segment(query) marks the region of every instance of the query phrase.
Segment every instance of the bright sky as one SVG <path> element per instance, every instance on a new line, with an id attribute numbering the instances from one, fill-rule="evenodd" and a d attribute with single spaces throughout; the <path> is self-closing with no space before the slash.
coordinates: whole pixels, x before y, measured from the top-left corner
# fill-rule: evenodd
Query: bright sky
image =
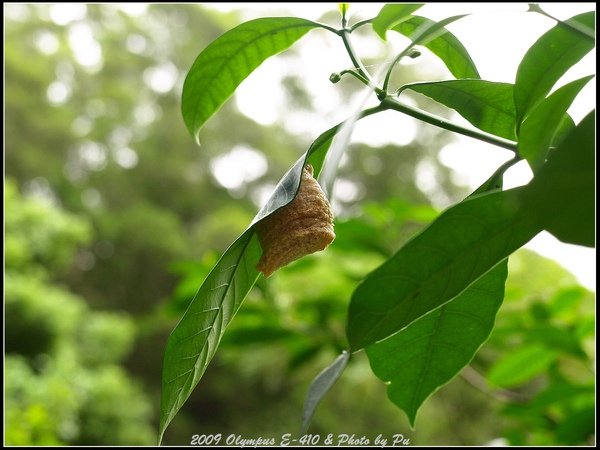
<path id="1" fill-rule="evenodd" d="M 347 110 L 338 115 L 339 98 L 327 79 L 329 74 L 348 67 L 347 55 L 333 44 L 323 31 L 319 36 L 304 38 L 297 46 L 304 64 L 290 69 L 306 75 L 305 84 L 320 111 L 321 117 L 314 117 L 309 114 L 291 112 L 282 119 L 285 97 L 274 88 L 287 70 L 277 63 L 277 57 L 269 60 L 241 86 L 236 95 L 236 102 L 241 111 L 260 123 L 269 124 L 279 120 L 292 132 L 317 136 L 322 130 L 324 123 L 330 124 L 349 116 Z M 437 20 L 462 13 L 475 13 L 448 26 L 469 51 L 483 79 L 502 82 L 514 82 L 517 66 L 526 51 L 540 35 L 555 25 L 554 21 L 534 13 L 525 13 L 528 4 L 503 3 L 492 4 L 450 3 L 430 3 L 421 8 L 419 14 Z M 440 150 L 440 161 L 455 171 L 457 179 L 472 188 L 476 187 L 503 162 L 509 159 L 512 153 L 460 135 L 455 141 Z M 596 279 L 595 249 L 563 244 L 548 233 L 543 232 L 525 246 L 557 261 L 575 274 L 582 284 L 595 291 Z M 280 3 L 276 4 L 244 3 L 217 3 L 206 5 L 222 11 L 241 10 L 244 21 L 264 16 L 291 15 L 316 20 L 327 11 L 337 11 L 337 3 Z M 387 143 L 406 144 L 415 136 L 415 121 L 410 118 L 403 118 L 400 124 L 398 114 L 379 116 L 367 124 L 362 121 L 356 126 L 352 140 L 382 145 Z M 541 3 L 542 9 L 560 19 L 565 19 L 582 12 L 595 9 L 595 3 Z M 586 86 L 569 111 L 576 123 L 595 107 L 595 79 Z M 595 52 L 591 52 L 559 81 L 558 87 L 587 74 L 595 73 Z M 533 175 L 524 161 L 512 168 L 505 177 L 505 186 L 509 188 L 527 183 Z M 383 4 L 363 3 L 351 3 L 349 13 L 351 22 L 354 15 L 366 18 L 375 16 Z M 376 51 L 372 42 L 366 43 L 357 39 L 355 45 L 360 55 L 373 55 Z M 419 58 L 416 63 L 439 64 Z M 396 44 L 392 35 L 388 37 L 390 45 Z M 264 92 L 270 92 L 269 97 L 264 98 Z M 398 39 L 398 45 L 406 44 Z M 259 95 L 262 101 L 256 101 Z"/>

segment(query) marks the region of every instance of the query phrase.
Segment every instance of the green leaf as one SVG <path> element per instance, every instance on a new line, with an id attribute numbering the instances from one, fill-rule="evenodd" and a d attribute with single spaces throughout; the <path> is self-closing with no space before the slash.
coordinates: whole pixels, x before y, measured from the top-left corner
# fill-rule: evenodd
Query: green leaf
<path id="1" fill-rule="evenodd" d="M 403 57 L 409 54 L 409 53 L 415 45 L 424 45 L 442 36 L 448 32 L 445 26 L 468 15 L 467 13 L 463 15 L 459 15 L 448 17 L 437 22 L 431 21 L 423 27 L 418 28 L 414 34 L 410 38 L 412 42 L 396 57 L 395 62 L 399 61 Z"/>
<path id="2" fill-rule="evenodd" d="M 404 49 L 401 53 L 396 56 L 390 65 L 386 74 L 383 85 L 383 90 L 388 92 L 389 83 L 392 72 L 397 62 L 411 53 L 414 45 L 423 45 L 448 32 L 444 27 L 448 24 L 466 16 L 467 15 L 458 15 L 456 16 L 449 17 L 438 22 L 431 22 L 423 27 L 420 27 L 414 35 L 410 37 L 412 43 Z"/>
<path id="3" fill-rule="evenodd" d="M 502 188 L 503 184 L 503 179 L 504 173 L 518 161 L 517 157 L 512 159 L 506 162 L 502 165 L 481 185 L 466 198 L 473 198 L 480 195 L 484 195 Z"/>
<path id="4" fill-rule="evenodd" d="M 514 98 L 517 116 L 517 124 L 520 124 L 525 117 L 539 101 L 546 97 L 554 85 L 567 70 L 575 64 L 594 47 L 594 42 L 580 35 L 563 23 L 559 23 L 539 38 L 526 53 L 519 66 L 517 72 L 514 91 Z M 573 17 L 566 21 L 567 24 L 575 23 L 583 25 L 595 30 L 595 11 L 590 11 Z"/>
<path id="5" fill-rule="evenodd" d="M 227 250 L 207 277 L 182 318 L 169 337 L 165 353 L 163 367 L 159 443 L 166 428 L 198 383 L 215 353 L 225 329 L 235 315 L 241 304 L 259 276 L 256 266 L 260 258 L 262 251 L 253 227 L 261 219 L 293 200 L 299 186 L 301 172 L 306 159 L 306 154 L 283 177 L 269 201 L 259 212 L 250 226 Z M 331 142 L 331 138 L 319 140 L 323 135 L 310 148 L 316 156 L 314 160 L 316 174 L 320 168 L 319 160 Z"/>
<path id="6" fill-rule="evenodd" d="M 388 397 L 408 414 L 410 424 L 414 427 L 417 412 L 421 405 L 430 395 L 457 375 L 461 369 L 471 361 L 476 352 L 489 336 L 494 325 L 495 317 L 504 297 L 504 288 L 508 270 L 508 261 L 505 260 L 445 305 L 422 317 L 388 339 L 367 347 L 366 351 L 373 371 L 379 378 L 388 383 Z M 499 167 L 492 176 L 471 194 L 469 199 L 501 188 L 504 172 L 515 162 L 511 161 Z"/>
<path id="7" fill-rule="evenodd" d="M 347 334 L 352 349 L 357 350 L 386 338 L 409 325 L 416 320 L 451 300 L 484 274 L 517 249 L 526 243 L 540 231 L 539 226 L 533 223 L 524 209 L 519 208 L 522 187 L 506 191 L 479 195 L 468 199 L 448 209 L 427 228 L 402 247 L 395 255 L 370 274 L 355 290 L 350 303 Z"/>
<path id="8" fill-rule="evenodd" d="M 337 357 L 332 364 L 319 373 L 310 386 L 305 401 L 303 409 L 301 431 L 301 435 L 305 434 L 318 404 L 331 388 L 335 382 L 340 377 L 348 362 L 350 357 L 350 352 L 344 351 Z"/>
<path id="9" fill-rule="evenodd" d="M 594 435 L 596 428 L 596 410 L 593 403 L 593 404 L 573 412 L 563 421 L 556 427 L 556 436 L 558 441 L 570 445 L 587 444 Z"/>
<path id="10" fill-rule="evenodd" d="M 239 84 L 266 59 L 285 50 L 312 29 L 322 25 L 305 19 L 289 17 L 269 17 L 252 20 L 242 24 L 221 35 L 199 54 L 187 75 L 184 83 L 182 97 L 182 114 L 187 128 L 198 143 L 198 132 L 203 125 L 233 93 Z"/>
<path id="11" fill-rule="evenodd" d="M 526 382 L 538 375 L 546 371 L 550 364 L 554 362 L 557 356 L 557 353 L 541 345 L 529 345 L 514 350 L 496 362 L 490 370 L 487 377 L 490 382 L 501 387 L 510 388 Z"/>
<path id="12" fill-rule="evenodd" d="M 311 345 L 302 347 L 292 352 L 288 365 L 290 372 L 295 370 L 317 356 L 321 351 L 323 347 L 321 343 Z"/>
<path id="13" fill-rule="evenodd" d="M 532 169 L 537 172 L 545 161 L 549 147 L 566 114 L 569 107 L 577 95 L 585 85 L 594 76 L 592 75 L 571 82 L 557 90 L 532 109 L 521 125 L 519 132 L 518 147 L 519 154 L 528 161 Z"/>
<path id="14" fill-rule="evenodd" d="M 442 104 L 455 110 L 473 125 L 478 128 L 489 133 L 511 140 L 516 140 L 515 127 L 515 109 L 513 99 L 513 85 L 506 83 L 499 83 L 482 80 L 447 80 L 449 81 L 412 83 L 402 86 L 401 90 L 410 89 L 425 95 Z"/>
<path id="15" fill-rule="evenodd" d="M 427 48 L 440 58 L 445 64 L 452 74 L 457 78 L 472 78 L 479 79 L 480 77 L 475 65 L 466 49 L 458 39 L 451 33 L 447 30 L 443 28 L 443 34 L 423 44 Z M 390 29 L 410 38 L 415 34 L 417 30 L 433 26 L 435 22 L 424 17 L 418 16 L 412 16 Z"/>
<path id="16" fill-rule="evenodd" d="M 528 12 L 535 12 L 540 14 L 555 21 L 559 22 L 573 31 L 590 40 L 595 42 L 595 30 L 579 23 L 575 22 L 567 22 L 561 21 L 555 17 L 543 11 L 539 4 L 533 3 L 529 3 Z"/>
<path id="17" fill-rule="evenodd" d="M 548 348 L 554 350 L 559 350 L 571 354 L 576 357 L 586 359 L 586 354 L 583 350 L 576 336 L 572 331 L 563 329 L 553 325 L 547 324 L 538 325 L 528 330 L 525 338 L 527 342 L 542 344 Z"/>
<path id="18" fill-rule="evenodd" d="M 494 325 L 495 317 L 504 297 L 504 285 L 508 272 L 506 259 L 447 304 L 422 317 L 398 333 L 383 341 L 365 348 L 374 373 L 385 382 L 389 382 L 388 395 L 392 401 L 406 412 L 413 428 L 417 412 L 421 405 L 430 395 L 457 375 L 472 359 L 477 351 L 489 336 Z"/>
<path id="19" fill-rule="evenodd" d="M 579 314 L 580 306 L 588 294 L 588 290 L 581 286 L 570 286 L 559 289 L 550 300 L 548 304 L 549 311 L 553 318 L 557 318 L 562 321 L 573 322 Z"/>
<path id="20" fill-rule="evenodd" d="M 268 325 L 264 325 L 260 326 L 250 326 L 238 327 L 229 331 L 223 338 L 223 342 L 228 345 L 242 346 L 266 343 L 296 338 L 298 335 L 290 330 L 281 327 Z"/>
<path id="21" fill-rule="evenodd" d="M 336 222 L 335 229 L 336 237 L 335 248 L 340 249 L 345 251 L 372 252 L 385 255 L 387 251 L 385 239 L 381 234 L 378 227 L 359 219 L 355 218 Z"/>
<path id="22" fill-rule="evenodd" d="M 521 200 L 525 207 L 541 226 L 563 242 L 594 247 L 595 241 L 595 111 L 591 111 L 583 120 L 549 157 L 546 163 L 523 192 Z"/>
<path id="23" fill-rule="evenodd" d="M 565 114 L 562 119 L 556 132 L 552 140 L 551 146 L 558 147 L 562 142 L 575 128 L 575 124 L 572 118 L 567 114 Z"/>
<path id="24" fill-rule="evenodd" d="M 215 353 L 226 327 L 234 317 L 242 302 L 256 281 L 259 275 L 256 266 L 262 251 L 253 227 L 257 222 L 292 201 L 298 190 L 304 165 L 309 163 L 313 166 L 315 178 L 320 173 L 324 160 L 333 138 L 343 124 L 343 122 L 323 133 L 315 140 L 309 149 L 282 178 L 268 202 L 257 214 L 249 227 L 225 252 L 205 280 L 180 321 L 169 337 L 166 348 L 163 365 L 159 436 L 159 444 L 167 427 L 200 380 Z"/>
<path id="25" fill-rule="evenodd" d="M 391 258 L 373 272 L 357 287 L 351 299 L 346 335 L 354 351 L 391 336 L 421 317 L 448 302 L 500 261 L 534 237 L 541 229 L 546 229 L 565 242 L 594 246 L 594 199 L 594 113 L 590 113 L 550 157 L 542 169 L 529 185 L 511 190 L 474 196 L 448 209 L 426 229 L 412 239 Z"/>
<path id="26" fill-rule="evenodd" d="M 159 439 L 160 442 L 166 428 L 196 386 L 215 353 L 224 331 L 260 274 L 255 267 L 261 255 L 261 248 L 253 229 L 248 229 L 228 249 L 207 277 L 179 323 L 168 338 L 163 365 Z"/>
<path id="27" fill-rule="evenodd" d="M 424 5 L 422 4 L 385 4 L 377 16 L 373 19 L 372 24 L 374 31 L 384 40 L 386 40 L 386 31 L 396 24 L 410 16 L 415 11 Z"/>
<path id="28" fill-rule="evenodd" d="M 532 410 L 542 410 L 556 404 L 562 404 L 566 405 L 582 397 L 589 397 L 594 398 L 594 394 L 595 390 L 593 385 L 580 385 L 572 384 L 567 382 L 557 381 L 550 385 L 534 397 L 527 406 Z"/>

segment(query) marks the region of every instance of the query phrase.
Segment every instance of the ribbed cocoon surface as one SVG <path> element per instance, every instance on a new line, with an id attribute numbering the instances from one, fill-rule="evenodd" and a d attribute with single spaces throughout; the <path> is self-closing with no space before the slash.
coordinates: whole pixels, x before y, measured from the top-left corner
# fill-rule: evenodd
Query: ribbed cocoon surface
<path id="1" fill-rule="evenodd" d="M 263 253 L 257 265 L 258 270 L 268 277 L 276 270 L 306 255 L 325 249 L 335 238 L 333 223 L 333 216 L 330 205 L 319 185 L 313 177 L 313 166 L 307 165 L 304 169 L 299 190 L 293 201 L 257 223 L 256 227 L 259 240 Z"/>

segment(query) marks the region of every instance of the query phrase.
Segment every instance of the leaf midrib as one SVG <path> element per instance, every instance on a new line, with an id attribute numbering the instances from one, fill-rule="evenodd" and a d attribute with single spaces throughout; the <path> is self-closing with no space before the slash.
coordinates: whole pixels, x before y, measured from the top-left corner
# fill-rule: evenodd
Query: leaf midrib
<path id="1" fill-rule="evenodd" d="M 240 254 L 235 264 L 229 267 L 230 268 L 236 266 L 228 280 L 228 284 L 221 298 L 221 299 L 218 311 L 213 320 L 207 336 L 212 332 L 218 316 L 222 313 L 224 300 L 229 290 L 233 283 L 232 282 L 239 268 L 240 262 L 244 256 L 246 249 L 250 243 L 255 231 L 252 231 L 249 236 L 246 242 L 241 249 Z M 208 343 L 208 336 L 200 350 L 198 356 L 190 373 L 186 376 L 179 393 L 177 395 L 175 405 L 180 404 L 181 396 L 183 392 L 183 386 L 185 386 L 189 379 L 189 377 L 194 375 L 196 370 L 195 370 L 202 353 Z M 172 416 L 167 423 L 166 420 L 164 429 L 166 429 L 166 425 L 172 420 Z M 178 408 L 170 407 L 171 411 Z M 171 384 L 176 378 L 166 384 Z M 204 368 L 206 370 L 206 364 Z"/>
<path id="2" fill-rule="evenodd" d="M 420 393 L 424 379 L 425 368 L 429 365 L 434 345 L 435 337 L 439 329 L 439 326 L 442 321 L 444 314 L 446 308 L 442 307 L 433 325 L 433 332 L 430 336 L 431 338 L 427 343 L 427 349 L 426 353 L 423 358 L 423 363 L 420 368 L 416 386 L 411 397 L 410 405 L 410 409 L 411 415 L 416 409 L 417 398 Z"/>
<path id="3" fill-rule="evenodd" d="M 440 82 L 422 83 L 411 85 L 406 87 L 406 89 L 411 89 L 423 95 L 429 96 L 422 92 L 412 89 L 413 86 L 429 85 L 468 95 L 472 98 L 478 100 L 483 104 L 497 111 L 499 111 L 511 117 L 511 119 L 515 119 L 515 115 L 511 115 L 511 112 L 499 108 L 495 105 L 486 100 L 474 95 L 467 91 L 461 90 L 457 88 L 442 83 L 449 82 L 464 81 L 462 80 L 447 80 Z M 443 105 L 452 109 L 456 109 L 454 107 L 450 107 L 439 101 L 440 100 L 432 99 Z M 474 81 L 484 81 L 486 80 L 472 79 Z M 507 86 L 511 84 L 506 83 Z"/>

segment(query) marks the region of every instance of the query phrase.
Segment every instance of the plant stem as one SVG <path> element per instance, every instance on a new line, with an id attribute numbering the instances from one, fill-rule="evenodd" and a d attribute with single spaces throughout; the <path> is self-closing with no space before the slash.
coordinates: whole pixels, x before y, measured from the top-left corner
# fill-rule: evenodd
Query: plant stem
<path id="1" fill-rule="evenodd" d="M 447 130 L 480 140 L 481 141 L 507 149 L 517 153 L 517 143 L 474 128 L 466 128 L 427 112 L 401 103 L 396 98 L 386 95 L 386 91 L 390 75 L 394 66 L 401 57 L 406 55 L 411 47 L 409 46 L 401 53 L 396 58 L 389 68 L 383 90 L 378 87 L 356 53 L 349 38 L 350 32 L 362 23 L 360 22 L 350 29 L 346 28 L 334 31 L 341 37 L 349 56 L 356 70 L 353 74 L 362 81 L 367 81 L 369 86 L 374 90 L 381 102 L 379 106 L 364 111 L 358 116 L 361 118 L 374 113 L 390 109 L 398 111 L 425 122 Z M 365 23 L 371 22 L 372 18 L 367 21 L 362 21 Z"/>
<path id="2" fill-rule="evenodd" d="M 357 69 L 358 73 L 364 77 L 368 81 L 370 86 L 374 88 L 377 86 L 376 84 L 356 53 L 349 38 L 350 32 L 348 29 L 339 30 L 339 34 L 343 41 L 345 47 L 354 67 Z"/>
<path id="3" fill-rule="evenodd" d="M 359 80 L 363 83 L 368 86 L 370 86 L 370 82 L 360 74 L 353 69 L 347 69 L 340 72 L 339 75 L 342 76 L 345 74 L 349 74 L 353 76 Z"/>
<path id="4" fill-rule="evenodd" d="M 346 28 L 348 22 L 347 17 L 347 12 L 349 7 L 349 3 L 340 3 L 339 2 L 338 7 L 341 13 L 341 24 L 342 28 Z"/>
<path id="5" fill-rule="evenodd" d="M 340 35 L 340 30 L 338 30 L 335 28 L 325 24 L 319 22 L 315 22 L 320 28 L 324 29 L 333 33 L 337 35 Z"/>
<path id="6" fill-rule="evenodd" d="M 352 26 L 350 27 L 349 32 L 351 33 L 356 29 L 364 25 L 372 22 L 373 20 L 373 18 L 369 19 L 368 19 L 360 21 L 356 23 Z"/>
<path id="7" fill-rule="evenodd" d="M 390 109 L 398 111 L 420 120 L 444 129 L 477 139 L 481 141 L 495 145 L 512 151 L 516 153 L 517 149 L 517 143 L 491 134 L 480 130 L 467 128 L 461 126 L 440 117 L 413 107 L 403 104 L 393 97 L 388 96 L 383 99 L 381 103 L 386 109 Z"/>
<path id="8" fill-rule="evenodd" d="M 516 154 L 515 155 L 511 160 L 510 160 L 506 162 L 498 168 L 496 172 L 499 176 L 503 176 L 505 172 L 518 162 L 522 161 L 522 157 L 520 155 Z"/>
<path id="9" fill-rule="evenodd" d="M 408 56 L 414 59 L 416 57 L 420 56 L 421 52 L 410 46 L 403 51 L 397 55 L 389 66 L 385 77 L 382 89 L 386 94 L 389 94 L 388 89 L 389 84 L 392 73 L 394 68 L 404 56 Z"/>
<path id="10" fill-rule="evenodd" d="M 484 394 L 493 398 L 501 402 L 522 403 L 527 401 L 531 398 L 523 394 L 505 389 L 500 389 L 492 390 L 489 388 L 485 378 L 469 365 L 461 372 L 460 376 L 470 385 Z"/>
<path id="11" fill-rule="evenodd" d="M 390 80 L 393 69 L 402 57 L 404 52 L 403 52 L 398 55 L 397 55 L 389 66 L 385 77 L 382 89 L 386 94 L 386 95 L 389 94 L 388 90 L 389 80 Z"/>

